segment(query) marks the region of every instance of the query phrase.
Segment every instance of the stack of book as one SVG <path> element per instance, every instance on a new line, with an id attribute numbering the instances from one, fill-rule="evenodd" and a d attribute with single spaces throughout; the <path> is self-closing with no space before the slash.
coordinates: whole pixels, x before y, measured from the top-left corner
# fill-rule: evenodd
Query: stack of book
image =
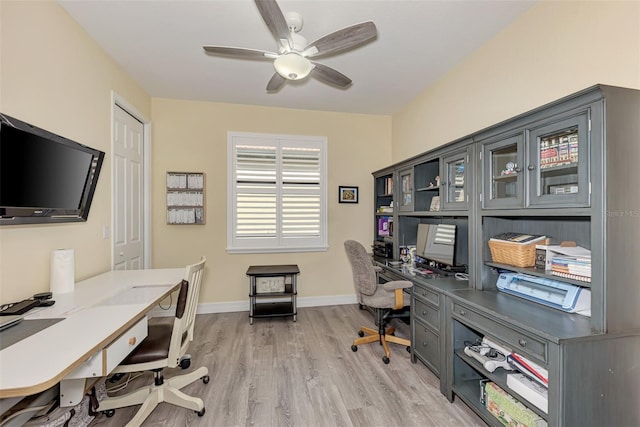
<path id="1" fill-rule="evenodd" d="M 556 255 L 551 258 L 551 273 L 556 276 L 562 277 L 584 282 L 591 282 L 591 256 L 578 256 Z"/>

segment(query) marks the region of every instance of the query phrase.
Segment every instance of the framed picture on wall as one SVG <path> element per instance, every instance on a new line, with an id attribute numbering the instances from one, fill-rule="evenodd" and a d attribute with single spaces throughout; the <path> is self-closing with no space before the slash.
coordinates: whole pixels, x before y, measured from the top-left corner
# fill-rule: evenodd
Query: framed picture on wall
<path id="1" fill-rule="evenodd" d="M 358 187 L 352 186 L 339 186 L 339 203 L 358 203 Z"/>

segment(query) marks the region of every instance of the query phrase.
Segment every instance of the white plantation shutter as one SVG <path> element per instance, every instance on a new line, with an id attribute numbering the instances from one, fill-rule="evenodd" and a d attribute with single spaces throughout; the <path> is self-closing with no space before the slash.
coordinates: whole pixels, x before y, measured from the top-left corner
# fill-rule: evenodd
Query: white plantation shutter
<path id="1" fill-rule="evenodd" d="M 326 214 L 326 138 L 235 133 L 229 133 L 229 179 L 228 252 L 274 252 L 326 250 L 327 235 Z"/>

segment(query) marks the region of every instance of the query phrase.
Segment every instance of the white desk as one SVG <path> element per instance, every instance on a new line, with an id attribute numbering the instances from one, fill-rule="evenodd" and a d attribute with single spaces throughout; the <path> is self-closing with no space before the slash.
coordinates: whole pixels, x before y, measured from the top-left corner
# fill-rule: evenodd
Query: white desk
<path id="1" fill-rule="evenodd" d="M 46 390 L 61 382 L 61 395 L 65 394 L 64 406 L 74 406 L 78 393 L 81 400 L 84 393 L 85 378 L 105 376 L 132 350 L 146 337 L 146 314 L 177 288 L 185 272 L 184 268 L 170 269 L 111 271 L 77 283 L 74 292 L 53 296 L 57 303 L 52 307 L 40 309 L 28 315 L 25 319 L 61 318 L 64 319 L 0 351 L 0 399 L 32 395 Z"/>

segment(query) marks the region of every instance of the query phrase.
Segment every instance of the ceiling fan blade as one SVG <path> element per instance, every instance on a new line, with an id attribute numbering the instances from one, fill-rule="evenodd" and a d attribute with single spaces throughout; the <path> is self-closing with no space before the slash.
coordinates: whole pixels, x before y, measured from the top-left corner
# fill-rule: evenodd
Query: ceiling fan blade
<path id="1" fill-rule="evenodd" d="M 312 75 L 319 80 L 332 85 L 337 86 L 341 88 L 345 88 L 351 84 L 352 80 L 343 74 L 330 67 L 314 62 L 315 66 L 311 72 Z"/>
<path id="2" fill-rule="evenodd" d="M 250 59 L 272 59 L 278 57 L 278 54 L 271 52 L 266 51 L 242 48 L 227 47 L 215 46 L 203 46 L 203 49 L 209 54 L 231 56 L 239 58 Z"/>
<path id="3" fill-rule="evenodd" d="M 281 40 L 287 40 L 290 48 L 293 48 L 293 43 L 292 36 L 285 18 L 280 8 L 275 0 L 255 0 L 256 5 L 262 17 L 270 31 L 279 43 L 282 44 Z"/>
<path id="4" fill-rule="evenodd" d="M 283 86 L 286 81 L 286 79 L 276 72 L 272 77 L 268 83 L 266 89 L 269 92 L 273 92 L 278 90 Z"/>
<path id="5" fill-rule="evenodd" d="M 377 36 L 377 30 L 374 22 L 368 21 L 338 30 L 323 37 L 310 44 L 304 49 L 303 56 L 310 57 L 314 57 L 338 53 L 339 52 L 361 44 Z"/>

